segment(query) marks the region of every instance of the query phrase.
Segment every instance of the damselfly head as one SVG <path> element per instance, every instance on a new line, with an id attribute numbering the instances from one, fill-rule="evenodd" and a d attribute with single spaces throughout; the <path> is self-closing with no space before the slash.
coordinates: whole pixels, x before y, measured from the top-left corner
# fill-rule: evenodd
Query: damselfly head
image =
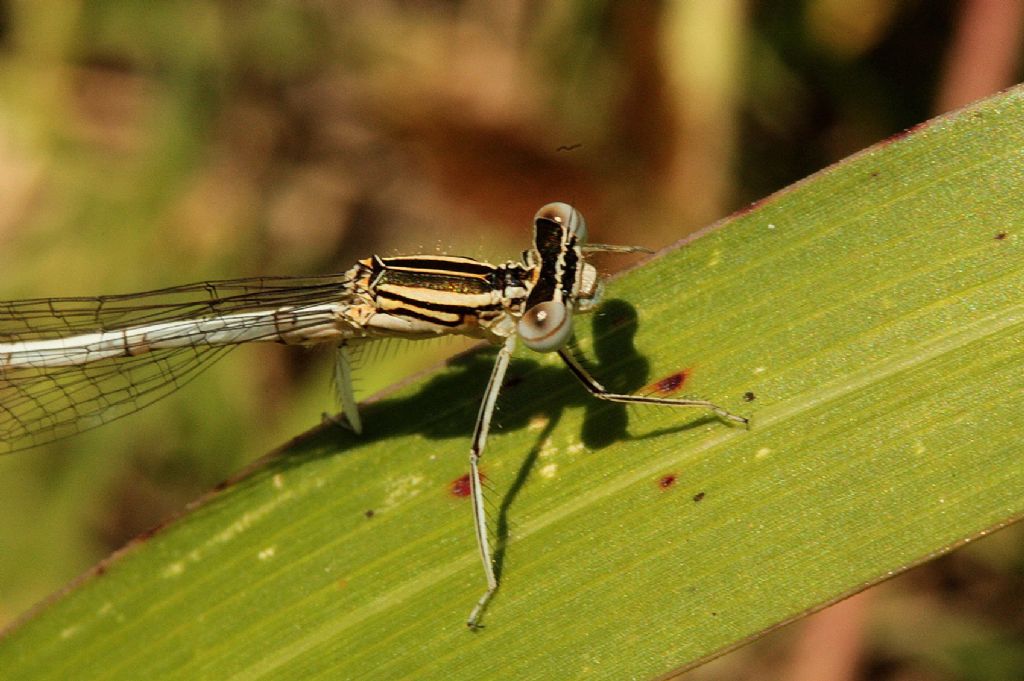
<path id="1" fill-rule="evenodd" d="M 535 214 L 534 247 L 524 255 L 524 262 L 534 273 L 532 288 L 526 302 L 524 313 L 518 324 L 518 332 L 524 343 L 534 351 L 547 352 L 560 349 L 571 335 L 572 312 L 588 312 L 597 305 L 601 296 L 602 288 L 596 268 L 585 261 L 585 254 L 592 252 L 628 253 L 649 251 L 641 247 L 623 246 L 587 243 L 588 229 L 583 215 L 571 205 L 555 201 L 544 206 Z"/>
<path id="2" fill-rule="evenodd" d="M 583 270 L 588 266 L 584 263 L 581 247 L 587 236 L 586 223 L 581 213 L 566 203 L 554 202 L 544 206 L 536 213 L 534 221 L 534 248 L 526 255 L 525 262 L 533 271 L 531 289 L 517 326 L 517 333 L 527 347 L 539 352 L 548 352 L 560 349 L 572 335 L 572 314 L 574 305 L 580 293 Z M 592 277 L 596 282 L 596 271 Z"/>

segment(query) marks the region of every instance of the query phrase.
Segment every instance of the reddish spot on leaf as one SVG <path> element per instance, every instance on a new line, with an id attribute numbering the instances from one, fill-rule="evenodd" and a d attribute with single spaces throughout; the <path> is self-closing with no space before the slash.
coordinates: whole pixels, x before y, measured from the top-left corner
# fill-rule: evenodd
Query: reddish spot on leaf
<path id="1" fill-rule="evenodd" d="M 468 497 L 471 492 L 471 488 L 470 475 L 467 473 L 450 483 L 450 491 L 453 496 L 458 497 Z"/>
<path id="2" fill-rule="evenodd" d="M 774 196 L 765 197 L 754 201 L 749 204 L 734 211 L 729 217 L 734 219 L 738 218 L 772 202 L 775 197 Z"/>
<path id="3" fill-rule="evenodd" d="M 607 323 L 607 331 L 616 331 L 636 322 L 636 318 L 635 315 L 623 314 L 610 319 Z"/>
<path id="4" fill-rule="evenodd" d="M 907 128 L 890 136 L 884 140 L 881 144 L 888 145 L 901 139 L 927 126 L 927 122 L 922 122 Z"/>
<path id="5" fill-rule="evenodd" d="M 658 484 L 663 489 L 667 489 L 673 486 L 676 482 L 677 478 L 674 473 L 670 473 L 665 475 L 660 478 Z"/>
<path id="6" fill-rule="evenodd" d="M 685 369 L 660 379 L 654 385 L 654 390 L 659 393 L 664 394 L 671 394 L 677 392 L 683 387 L 691 372 L 691 369 Z"/>
<path id="7" fill-rule="evenodd" d="M 140 542 L 144 542 L 148 541 L 162 529 L 162 525 L 158 524 L 143 531 L 136 536 L 133 541 Z"/>
<path id="8" fill-rule="evenodd" d="M 472 488 L 470 478 L 470 474 L 467 473 L 452 481 L 449 485 L 449 490 L 452 496 L 459 498 L 469 497 L 472 492 Z M 481 481 L 486 480 L 486 476 L 481 472 Z"/>

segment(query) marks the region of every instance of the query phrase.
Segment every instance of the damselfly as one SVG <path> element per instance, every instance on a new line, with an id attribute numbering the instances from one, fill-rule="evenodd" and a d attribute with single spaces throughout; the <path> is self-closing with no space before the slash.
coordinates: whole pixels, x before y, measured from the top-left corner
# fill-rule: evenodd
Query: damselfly
<path id="1" fill-rule="evenodd" d="M 582 214 L 566 203 L 550 203 L 534 216 L 534 246 L 525 252 L 522 261 L 496 265 L 464 257 L 424 255 L 363 259 L 343 274 L 304 278 L 268 277 L 210 282 L 129 295 L 36 299 L 0 303 L 0 452 L 25 449 L 88 429 L 138 410 L 175 390 L 232 347 L 248 342 L 274 342 L 290 345 L 332 344 L 336 346 L 335 383 L 346 421 L 356 433 L 362 429 L 352 388 L 352 351 L 357 344 L 384 337 L 419 339 L 455 334 L 486 339 L 500 348 L 477 415 L 470 451 L 470 486 L 476 538 L 488 587 L 466 622 L 474 628 L 483 609 L 498 586 L 490 551 L 479 465 L 499 391 L 517 339 L 536 352 L 556 352 L 588 391 L 601 400 L 708 409 L 725 421 L 746 424 L 747 420 L 708 401 L 610 393 L 584 367 L 568 347 L 574 312 L 588 312 L 598 303 L 601 287 L 595 267 L 584 259 L 588 252 L 636 252 L 639 248 L 587 243 L 587 228 Z"/>

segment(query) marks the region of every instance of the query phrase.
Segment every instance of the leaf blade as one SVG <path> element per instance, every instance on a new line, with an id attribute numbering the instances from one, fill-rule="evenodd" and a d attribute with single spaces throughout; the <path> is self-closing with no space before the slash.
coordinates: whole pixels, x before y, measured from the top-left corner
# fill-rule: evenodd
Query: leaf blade
<path id="1" fill-rule="evenodd" d="M 1024 274 L 1019 266 L 1024 102 L 1019 88 L 869 150 L 728 220 L 729 225 L 644 264 L 608 287 L 614 301 L 580 341 L 601 379 L 630 390 L 686 368 L 685 390 L 756 418 L 750 432 L 693 414 L 591 403 L 560 368 L 543 358 L 515 359 L 485 460 L 496 526 L 504 529 L 501 588 L 478 635 L 465 631 L 463 619 L 482 589 L 466 501 L 451 494 L 449 484 L 464 472 L 467 440 L 491 356 L 477 353 L 367 409 L 365 440 L 320 429 L 222 493 L 0 641 L 0 664 L 30 679 L 64 668 L 83 678 L 130 678 L 141 670 L 167 678 L 300 678 L 619 677 L 661 674 L 695 664 L 775 626 L 1022 516 L 1019 450 Z"/>

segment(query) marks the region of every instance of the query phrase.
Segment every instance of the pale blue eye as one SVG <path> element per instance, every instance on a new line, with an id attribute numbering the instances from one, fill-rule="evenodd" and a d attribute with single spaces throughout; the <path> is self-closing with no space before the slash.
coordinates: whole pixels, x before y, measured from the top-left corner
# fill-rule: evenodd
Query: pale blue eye
<path id="1" fill-rule="evenodd" d="M 529 349 L 539 352 L 550 352 L 560 349 L 568 340 L 572 331 L 571 314 L 566 305 L 559 301 L 545 301 L 534 306 L 525 312 L 518 324 L 518 335 Z"/>
<path id="2" fill-rule="evenodd" d="M 578 240 L 584 243 L 587 239 L 588 235 L 586 222 L 581 213 L 569 204 L 562 202 L 553 202 L 543 206 L 535 215 L 535 221 L 539 219 L 548 220 L 564 226 L 570 233 L 575 234 Z"/>

